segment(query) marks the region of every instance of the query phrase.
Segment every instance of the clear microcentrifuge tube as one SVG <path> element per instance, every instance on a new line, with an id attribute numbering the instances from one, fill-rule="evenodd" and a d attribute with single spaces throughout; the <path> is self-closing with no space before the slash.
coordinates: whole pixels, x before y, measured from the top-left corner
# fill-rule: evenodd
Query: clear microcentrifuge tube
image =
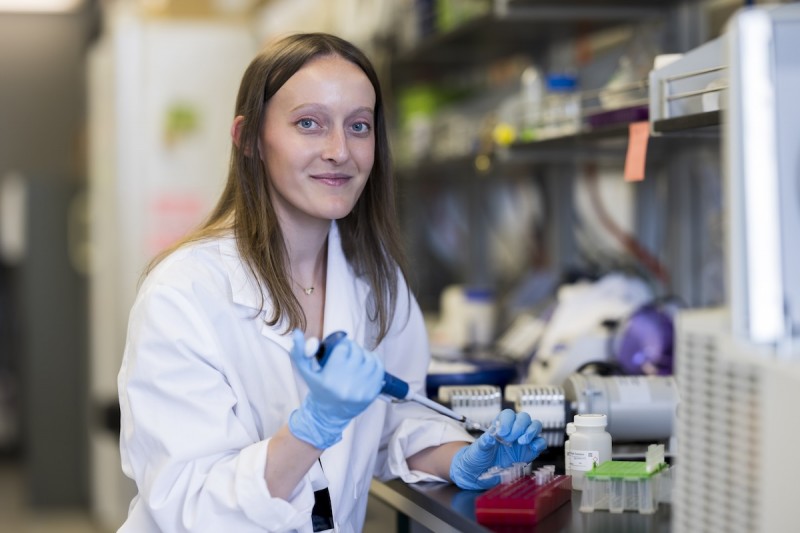
<path id="1" fill-rule="evenodd" d="M 478 477 L 479 480 L 483 480 L 495 477 L 500 477 L 500 484 L 508 484 L 526 475 L 526 469 L 529 464 L 522 462 L 516 462 L 507 467 L 501 467 L 495 466 L 491 467 Z"/>
<path id="2" fill-rule="evenodd" d="M 497 433 L 500 427 L 500 420 L 495 420 L 489 427 L 485 429 L 485 432 L 492 436 L 496 441 L 505 446 L 510 446 L 513 444 L 505 440 L 501 437 L 497 435 Z"/>
<path id="3" fill-rule="evenodd" d="M 496 466 L 492 466 L 484 472 L 477 478 L 480 480 L 485 480 L 496 476 L 500 476 L 503 472 L 503 468 Z"/>
<path id="4" fill-rule="evenodd" d="M 537 485 L 543 486 L 554 478 L 555 466 L 553 465 L 546 465 L 538 468 L 532 474 L 536 481 Z"/>

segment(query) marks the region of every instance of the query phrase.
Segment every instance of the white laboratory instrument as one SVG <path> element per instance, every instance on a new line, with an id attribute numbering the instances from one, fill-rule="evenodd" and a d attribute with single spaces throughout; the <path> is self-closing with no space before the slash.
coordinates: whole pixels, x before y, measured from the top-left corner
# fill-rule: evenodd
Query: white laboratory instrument
<path id="1" fill-rule="evenodd" d="M 544 386 L 533 384 L 512 384 L 505 387 L 504 395 L 506 401 L 513 404 L 516 410 L 528 412 L 532 417 L 541 421 L 545 431 L 551 435 L 548 445 L 562 445 L 565 426 L 578 414 L 604 414 L 607 418 L 607 429 L 615 443 L 668 441 L 673 435 L 674 417 L 678 402 L 678 393 L 674 378 L 670 376 L 600 376 L 575 373 L 568 377 L 563 386 Z"/>
<path id="2" fill-rule="evenodd" d="M 677 317 L 677 372 L 681 402 L 676 420 L 677 450 L 673 505 L 673 532 L 678 533 L 707 533 L 723 531 L 736 533 L 796 530 L 796 480 L 800 478 L 800 463 L 791 459 L 796 455 L 800 432 L 792 414 L 794 406 L 800 405 L 800 353 L 793 359 L 777 357 L 770 346 L 759 346 L 738 340 L 730 332 L 730 314 L 723 309 L 680 312 Z"/>
<path id="3" fill-rule="evenodd" d="M 800 4 L 750 7 L 734 14 L 725 33 L 730 84 L 723 130 L 727 211 L 728 309 L 679 312 L 676 322 L 676 365 L 681 402 L 677 417 L 678 459 L 673 501 L 673 531 L 677 533 L 793 531 L 797 529 L 796 480 L 800 478 L 800 462 L 793 460 L 800 442 L 800 431 L 791 413 L 800 402 L 800 250 L 795 242 L 800 221 L 800 186 L 797 163 L 800 158 L 800 100 L 800 63 L 796 51 L 800 43 Z"/>
<path id="4" fill-rule="evenodd" d="M 622 321 L 637 309 L 654 299 L 652 292 L 641 279 L 618 273 L 611 273 L 595 282 L 581 282 L 559 287 L 557 307 L 543 332 L 535 357 L 530 365 L 526 381 L 539 385 L 561 385 L 569 376 L 587 363 L 608 360 L 611 354 L 610 343 L 614 332 L 602 324 L 608 321 Z"/>

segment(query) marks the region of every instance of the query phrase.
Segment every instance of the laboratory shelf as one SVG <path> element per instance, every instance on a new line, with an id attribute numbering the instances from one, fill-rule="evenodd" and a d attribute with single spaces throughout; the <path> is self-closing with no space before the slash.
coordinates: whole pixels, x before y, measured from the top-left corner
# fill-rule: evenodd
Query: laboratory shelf
<path id="1" fill-rule="evenodd" d="M 583 130 L 575 134 L 567 135 L 539 140 L 513 143 L 505 147 L 496 147 L 490 155 L 491 168 L 484 171 L 478 170 L 476 163 L 477 153 L 438 159 L 423 159 L 411 165 L 398 165 L 396 172 L 397 178 L 404 181 L 424 180 L 451 181 L 461 181 L 474 177 L 497 177 L 497 171 L 509 170 L 521 166 L 543 165 L 580 160 L 604 160 L 619 161 L 626 151 L 629 128 L 629 124 L 618 124 L 611 126 Z"/>
<path id="2" fill-rule="evenodd" d="M 655 133 L 678 133 L 719 126 L 722 120 L 722 113 L 718 110 L 712 110 L 683 116 L 653 121 L 652 128 Z"/>
<path id="3" fill-rule="evenodd" d="M 629 128 L 629 123 L 620 123 L 612 125 L 593 128 L 585 128 L 574 134 L 560 136 L 525 142 L 516 142 L 509 146 L 513 150 L 537 149 L 570 145 L 577 143 L 596 144 L 601 141 L 610 139 L 614 139 L 626 136 Z"/>
<path id="4" fill-rule="evenodd" d="M 509 170 L 515 167 L 553 164 L 589 160 L 619 162 L 624 156 L 628 146 L 629 122 L 594 128 L 586 128 L 574 134 L 524 142 L 518 141 L 504 147 L 496 147 L 490 155 L 491 169 L 481 173 L 475 166 L 476 153 L 440 159 L 425 159 L 411 165 L 397 167 L 397 177 L 402 180 L 432 179 L 461 181 L 470 177 L 496 176 L 498 170 Z M 652 129 L 656 136 L 652 138 L 650 154 L 652 159 L 657 159 L 669 146 L 660 146 L 674 138 L 677 143 L 681 137 L 706 137 L 717 143 L 723 114 L 717 110 L 655 121 Z"/>
<path id="5" fill-rule="evenodd" d="M 619 0 L 568 0 L 557 2 L 550 0 L 525 0 L 507 1 L 496 0 L 489 12 L 463 23 L 451 30 L 426 37 L 411 49 L 399 52 L 393 60 L 392 72 L 395 81 L 406 81 L 437 78 L 447 71 L 456 71 L 467 66 L 482 64 L 514 54 L 525 54 L 532 55 L 553 41 L 649 18 L 657 19 L 665 14 L 672 4 L 678 2 Z"/>
<path id="6" fill-rule="evenodd" d="M 583 158 L 600 159 L 607 157 L 617 161 L 626 148 L 629 124 L 624 123 L 594 128 L 585 128 L 575 134 L 530 141 L 513 143 L 498 153 L 498 160 L 509 162 L 521 162 L 526 160 L 543 163 L 574 160 Z"/>
<path id="7" fill-rule="evenodd" d="M 499 0 L 494 3 L 495 13 L 504 16 L 520 16 L 537 20 L 542 19 L 550 21 L 581 22 L 589 21 L 607 23 L 631 22 L 661 16 L 665 11 L 674 5 L 680 3 L 680 0 L 567 0 L 556 2 L 552 0 Z"/>
<path id="8" fill-rule="evenodd" d="M 525 164 L 529 165 L 588 161 L 603 162 L 618 162 L 624 160 L 628 147 L 630 124 L 623 123 L 597 128 L 585 129 L 577 134 L 535 141 L 514 143 L 504 149 L 498 151 L 496 155 L 497 164 L 509 166 Z M 718 126 L 720 122 L 720 112 L 716 111 L 694 116 L 671 119 L 659 122 L 658 126 L 662 128 L 650 140 L 648 151 L 648 160 L 656 161 L 669 156 L 683 137 L 692 137 L 693 142 L 703 142 L 707 139 L 712 143 L 718 143 Z"/>

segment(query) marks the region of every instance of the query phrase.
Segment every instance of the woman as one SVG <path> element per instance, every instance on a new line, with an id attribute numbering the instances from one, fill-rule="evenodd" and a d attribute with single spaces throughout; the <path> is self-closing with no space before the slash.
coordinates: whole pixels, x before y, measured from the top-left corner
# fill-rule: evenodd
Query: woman
<path id="1" fill-rule="evenodd" d="M 370 477 L 454 481 L 464 488 L 484 488 L 497 482 L 477 480 L 488 467 L 534 458 L 545 447 L 538 422 L 508 410 L 501 413 L 499 435 L 515 443 L 503 447 L 487 434 L 475 441 L 456 423 L 417 405 L 377 401 L 385 370 L 407 381 L 416 391 L 423 391 L 429 352 L 421 313 L 406 284 L 394 209 L 394 194 L 383 104 L 376 74 L 366 57 L 350 43 L 326 34 L 302 34 L 280 40 L 253 59 L 242 80 L 232 128 L 233 148 L 227 185 L 212 215 L 197 231 L 153 261 L 133 306 L 119 384 L 122 419 L 121 446 L 124 472 L 136 481 L 139 491 L 121 531 L 283 531 L 362 530 Z M 315 347 L 304 339 L 342 329 L 349 336 L 335 347 L 324 369 L 308 356 Z"/>

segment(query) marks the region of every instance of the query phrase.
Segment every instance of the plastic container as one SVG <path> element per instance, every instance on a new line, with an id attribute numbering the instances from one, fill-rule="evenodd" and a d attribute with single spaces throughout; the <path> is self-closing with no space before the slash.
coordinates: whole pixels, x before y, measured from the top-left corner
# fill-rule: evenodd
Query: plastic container
<path id="1" fill-rule="evenodd" d="M 542 81 L 542 77 L 537 69 L 533 66 L 529 66 L 522 73 L 520 80 L 520 102 L 519 125 L 520 139 L 523 141 L 532 141 L 537 139 L 541 125 L 541 117 L 544 93 L 544 85 Z"/>
<path id="2" fill-rule="evenodd" d="M 570 477 L 565 475 L 554 475 L 554 468 L 542 467 L 532 476 L 524 476 L 509 483 L 496 486 L 477 497 L 475 501 L 475 518 L 480 524 L 496 526 L 490 529 L 496 530 L 498 526 L 514 527 L 519 526 L 532 526 L 567 502 L 571 500 Z"/>
<path id="3" fill-rule="evenodd" d="M 577 78 L 570 74 L 552 74 L 547 76 L 546 83 L 547 94 L 545 98 L 542 113 L 542 125 L 540 129 L 540 138 L 546 138 L 576 134 L 580 129 L 581 119 L 580 96 L 577 91 Z"/>
<path id="4" fill-rule="evenodd" d="M 670 473 L 668 465 L 664 461 L 664 445 L 651 445 L 648 450 L 648 456 L 646 462 L 620 461 L 608 461 L 586 473 L 580 508 L 580 512 L 593 512 L 599 510 L 607 510 L 612 513 L 621 513 L 625 511 L 635 511 L 641 514 L 651 514 L 656 512 L 659 501 L 665 500 L 669 489 Z"/>
<path id="5" fill-rule="evenodd" d="M 567 424 L 566 432 L 570 439 L 565 444 L 565 467 L 567 475 L 571 475 L 573 480 L 572 485 L 575 490 L 582 490 L 585 474 L 597 466 L 611 459 L 612 437 L 605 429 L 607 424 L 607 417 L 603 414 L 585 414 L 575 416 L 572 423 Z"/>
<path id="6" fill-rule="evenodd" d="M 495 333 L 495 304 L 493 292 L 489 289 L 474 287 L 469 287 L 464 290 L 465 302 L 467 341 L 467 345 L 479 348 L 488 347 L 493 342 Z"/>
<path id="7" fill-rule="evenodd" d="M 493 291 L 487 288 L 477 287 L 466 287 L 462 285 L 452 285 L 445 288 L 442 294 L 440 303 L 441 311 L 441 318 L 438 335 L 445 344 L 461 349 L 471 347 L 484 348 L 489 346 L 493 342 L 495 333 L 495 301 Z"/>

